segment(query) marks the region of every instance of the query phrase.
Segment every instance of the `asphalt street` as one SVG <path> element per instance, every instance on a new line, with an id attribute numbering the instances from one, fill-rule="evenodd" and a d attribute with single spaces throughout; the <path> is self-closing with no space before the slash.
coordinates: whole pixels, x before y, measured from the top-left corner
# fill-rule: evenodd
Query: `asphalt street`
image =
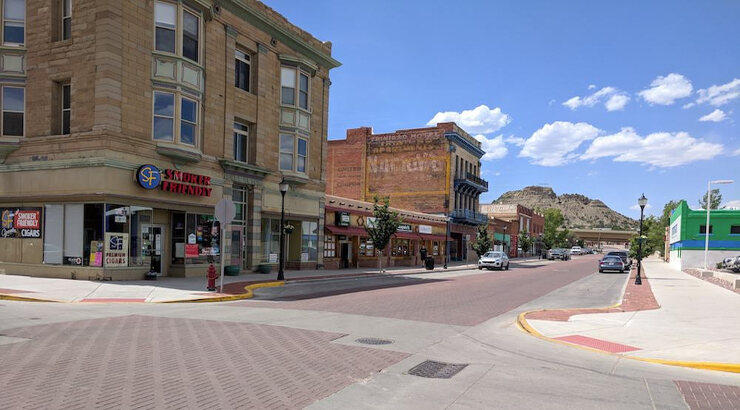
<path id="1" fill-rule="evenodd" d="M 597 256 L 581 256 L 569 261 L 533 261 L 506 271 L 464 271 L 291 283 L 283 287 L 257 290 L 257 300 L 202 304 L 57 304 L 1 301 L 0 306 L 0 408 L 114 408 L 407 409 L 561 408 L 566 409 L 688 409 L 687 397 L 704 386 L 740 385 L 738 375 L 635 362 L 540 340 L 519 330 L 514 321 L 519 312 L 540 308 L 597 307 L 618 303 L 628 275 L 595 273 Z M 426 360 L 468 365 L 447 380 L 410 375 L 410 370 Z M 368 344 L 357 341 L 364 338 L 388 344 Z"/>

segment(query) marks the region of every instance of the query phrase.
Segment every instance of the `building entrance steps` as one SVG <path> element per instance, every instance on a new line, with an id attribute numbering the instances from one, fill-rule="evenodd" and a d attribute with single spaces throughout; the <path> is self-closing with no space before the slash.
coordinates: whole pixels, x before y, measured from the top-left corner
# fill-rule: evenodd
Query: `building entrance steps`
<path id="1" fill-rule="evenodd" d="M 643 261 L 647 279 L 643 281 L 643 287 L 634 285 L 634 269 L 631 276 L 624 275 L 627 283 L 624 299 L 620 305 L 601 309 L 590 309 L 563 311 L 540 311 L 520 315 L 519 323 L 532 333 L 550 340 L 557 339 L 581 347 L 603 352 L 615 352 L 611 349 L 600 349 L 600 345 L 618 344 L 633 347 L 635 350 L 621 351 L 620 356 L 662 363 L 736 372 L 740 372 L 740 316 L 740 295 L 689 275 L 654 257 Z M 583 339 L 598 342 L 588 343 L 572 342 Z M 647 300 L 654 296 L 656 304 Z"/>

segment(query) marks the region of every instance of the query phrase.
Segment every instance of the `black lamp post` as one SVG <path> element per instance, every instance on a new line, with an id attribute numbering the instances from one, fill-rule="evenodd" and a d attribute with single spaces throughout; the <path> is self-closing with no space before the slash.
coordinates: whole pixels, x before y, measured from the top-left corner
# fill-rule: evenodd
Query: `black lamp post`
<path id="1" fill-rule="evenodd" d="M 285 212 L 284 208 L 285 200 L 285 195 L 289 188 L 289 184 L 283 179 L 279 184 L 279 190 L 280 190 L 282 199 L 281 204 L 280 236 L 279 269 L 277 279 L 279 281 L 284 281 L 284 234 L 284 223 Z"/>
<path id="2" fill-rule="evenodd" d="M 647 199 L 643 194 L 638 200 L 638 204 L 641 210 L 640 223 L 639 235 L 638 242 L 638 260 L 637 273 L 635 281 L 635 285 L 642 285 L 641 276 L 641 268 L 642 252 L 643 230 L 643 221 L 644 209 L 647 204 Z"/>

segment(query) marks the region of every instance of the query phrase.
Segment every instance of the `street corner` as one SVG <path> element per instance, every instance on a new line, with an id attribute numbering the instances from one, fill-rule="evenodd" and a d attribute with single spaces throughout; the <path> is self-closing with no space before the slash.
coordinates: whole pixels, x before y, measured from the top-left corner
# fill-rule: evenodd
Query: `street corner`
<path id="1" fill-rule="evenodd" d="M 243 288 L 243 293 L 210 293 L 204 292 L 196 294 L 206 297 L 187 299 L 181 299 L 157 302 L 160 303 L 207 303 L 235 301 L 253 298 L 255 289 L 263 288 L 284 286 L 286 282 L 284 281 L 272 281 L 270 282 L 264 282 L 247 284 L 242 286 L 231 286 L 232 289 L 239 289 L 239 287 Z M 230 285 L 241 285 L 236 283 Z"/>

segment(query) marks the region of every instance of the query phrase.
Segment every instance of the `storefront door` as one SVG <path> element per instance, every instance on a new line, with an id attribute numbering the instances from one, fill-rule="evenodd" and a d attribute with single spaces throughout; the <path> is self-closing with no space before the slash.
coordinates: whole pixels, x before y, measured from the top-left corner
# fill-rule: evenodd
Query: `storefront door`
<path id="1" fill-rule="evenodd" d="M 165 275 L 163 260 L 164 260 L 164 253 L 163 246 L 165 242 L 164 234 L 165 230 L 163 226 L 159 225 L 153 225 L 151 228 L 151 235 L 152 239 L 151 244 L 151 270 L 161 276 Z"/>
<path id="2" fill-rule="evenodd" d="M 340 263 L 341 268 L 347 268 L 350 266 L 351 258 L 351 244 L 347 242 L 342 242 L 341 245 L 341 265 Z"/>

